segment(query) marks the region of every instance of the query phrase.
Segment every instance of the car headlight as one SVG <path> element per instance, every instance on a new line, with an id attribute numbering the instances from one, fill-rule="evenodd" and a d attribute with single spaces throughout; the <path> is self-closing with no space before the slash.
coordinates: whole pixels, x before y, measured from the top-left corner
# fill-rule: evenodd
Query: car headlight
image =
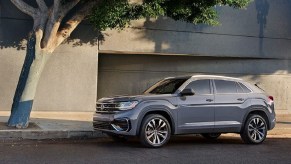
<path id="1" fill-rule="evenodd" d="M 138 103 L 138 101 L 127 101 L 125 102 L 119 102 L 116 104 L 116 108 L 120 110 L 129 110 L 134 108 Z"/>

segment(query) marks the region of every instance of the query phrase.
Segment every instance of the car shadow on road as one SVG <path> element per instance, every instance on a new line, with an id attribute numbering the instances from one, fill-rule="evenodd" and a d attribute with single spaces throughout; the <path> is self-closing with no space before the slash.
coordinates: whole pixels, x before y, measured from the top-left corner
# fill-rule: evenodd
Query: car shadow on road
<path id="1" fill-rule="evenodd" d="M 166 146 L 166 147 L 189 146 L 189 145 L 196 146 L 216 144 L 228 145 L 232 145 L 234 144 L 239 145 L 244 144 L 240 138 L 241 137 L 232 137 L 226 136 L 228 137 L 223 136 L 216 140 L 208 140 L 204 138 L 199 135 L 181 135 L 177 136 L 172 136 L 169 142 Z M 129 140 L 125 142 L 117 142 L 110 139 L 106 139 L 97 141 L 98 145 L 98 146 L 107 147 L 120 147 L 141 148 L 145 148 L 144 146 L 140 144 L 139 139 L 136 137 L 131 137 L 133 138 L 129 138 Z"/>
<path id="2" fill-rule="evenodd" d="M 291 122 L 285 121 L 277 121 L 277 123 L 282 124 L 291 124 Z"/>
<path id="3" fill-rule="evenodd" d="M 199 147 L 206 148 L 209 146 L 216 146 L 212 148 L 217 150 L 218 152 L 220 148 L 224 147 L 223 148 L 227 147 L 231 149 L 234 147 L 239 147 L 243 149 L 247 149 L 251 148 L 255 150 L 256 149 L 261 149 L 266 147 L 279 145 L 282 141 L 286 142 L 291 143 L 291 139 L 289 138 L 267 138 L 264 142 L 264 143 L 258 145 L 246 144 L 243 142 L 239 136 L 223 136 L 213 141 L 205 139 L 203 137 L 196 135 L 185 135 L 187 136 L 181 135 L 183 136 L 173 136 L 169 142 L 162 148 L 161 149 L 165 148 L 168 149 L 175 149 L 179 150 L 182 149 L 189 149 L 192 147 Z M 127 148 L 131 148 L 139 150 L 147 149 L 139 142 L 138 138 L 130 138 L 128 141 L 124 142 L 116 142 L 110 139 L 106 138 L 105 138 L 101 140 L 98 140 L 100 139 L 94 141 L 98 147 L 101 147 L 106 149 L 108 148 L 112 148 L 122 150 Z"/>

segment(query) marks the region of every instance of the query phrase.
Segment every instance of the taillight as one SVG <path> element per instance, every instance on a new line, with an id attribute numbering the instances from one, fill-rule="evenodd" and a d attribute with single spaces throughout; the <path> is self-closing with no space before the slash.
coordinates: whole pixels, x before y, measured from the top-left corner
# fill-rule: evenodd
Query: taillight
<path id="1" fill-rule="evenodd" d="M 268 97 L 271 101 L 275 101 L 274 100 L 273 96 L 268 96 Z"/>

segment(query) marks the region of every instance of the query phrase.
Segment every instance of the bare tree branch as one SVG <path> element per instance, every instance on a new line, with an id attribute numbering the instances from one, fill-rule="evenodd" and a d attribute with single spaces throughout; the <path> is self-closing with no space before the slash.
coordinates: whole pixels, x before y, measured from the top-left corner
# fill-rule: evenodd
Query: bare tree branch
<path id="1" fill-rule="evenodd" d="M 40 51 L 42 49 L 41 45 L 41 41 L 43 37 L 43 30 L 42 29 L 38 29 L 35 31 L 36 39 L 36 43 L 35 47 L 37 51 Z"/>
<path id="2" fill-rule="evenodd" d="M 61 5 L 61 0 L 54 0 L 53 12 L 54 16 L 58 16 L 56 15 L 59 14 L 60 9 Z"/>
<path id="3" fill-rule="evenodd" d="M 12 3 L 20 10 L 24 13 L 34 18 L 37 14 L 37 9 L 36 9 L 33 7 L 29 5 L 22 0 L 11 0 Z"/>
<path id="4" fill-rule="evenodd" d="M 92 0 L 85 3 L 76 11 L 75 15 L 74 15 L 67 21 L 62 29 L 58 32 L 57 37 L 57 41 L 55 46 L 56 46 L 60 45 L 63 41 L 69 37 L 74 30 L 82 21 L 85 17 L 89 15 L 94 7 L 98 5 L 101 1 L 102 0 Z"/>
<path id="5" fill-rule="evenodd" d="M 60 26 L 62 20 L 64 16 L 62 16 L 60 15 L 61 9 L 61 0 L 54 0 L 54 3 L 50 10 L 51 10 L 50 13 L 48 20 L 46 24 L 45 32 L 44 34 L 44 38 L 42 41 L 42 47 L 44 47 L 49 48 L 54 41 L 57 34 L 57 32 Z"/>
<path id="6" fill-rule="evenodd" d="M 74 7 L 81 1 L 79 0 L 72 0 L 71 2 L 66 4 L 62 6 L 61 11 L 63 13 L 60 13 L 64 16 Z"/>
<path id="7" fill-rule="evenodd" d="M 44 0 L 36 0 L 37 3 L 41 11 L 43 12 L 48 10 L 48 8 Z"/>
<path id="8" fill-rule="evenodd" d="M 48 19 L 48 15 L 47 13 L 43 14 L 45 13 L 42 14 L 38 16 L 34 19 L 34 24 L 33 29 L 35 30 L 39 29 L 44 30 L 45 28 L 46 23 Z"/>

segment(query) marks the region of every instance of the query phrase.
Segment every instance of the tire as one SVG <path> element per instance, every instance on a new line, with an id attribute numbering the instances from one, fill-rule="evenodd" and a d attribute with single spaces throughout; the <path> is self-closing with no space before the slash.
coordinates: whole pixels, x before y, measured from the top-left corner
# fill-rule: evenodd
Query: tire
<path id="1" fill-rule="evenodd" d="M 240 134 L 243 141 L 248 144 L 260 144 L 266 139 L 267 133 L 267 124 L 265 120 L 262 116 L 255 114 L 251 114 L 247 119 L 244 126 L 242 131 L 241 134 Z"/>
<path id="2" fill-rule="evenodd" d="M 117 142 L 126 142 L 128 139 L 126 136 L 118 135 L 110 133 L 106 133 L 106 135 L 114 141 Z"/>
<path id="3" fill-rule="evenodd" d="M 222 133 L 205 133 L 201 134 L 203 137 L 209 140 L 215 140 L 222 135 L 220 134 Z"/>
<path id="4" fill-rule="evenodd" d="M 150 114 L 145 117 L 141 125 L 140 134 L 139 139 L 140 137 L 140 141 L 144 146 L 152 148 L 157 148 L 161 147 L 166 144 L 169 140 L 171 135 L 171 127 L 167 119 L 161 115 L 155 114 Z"/>

